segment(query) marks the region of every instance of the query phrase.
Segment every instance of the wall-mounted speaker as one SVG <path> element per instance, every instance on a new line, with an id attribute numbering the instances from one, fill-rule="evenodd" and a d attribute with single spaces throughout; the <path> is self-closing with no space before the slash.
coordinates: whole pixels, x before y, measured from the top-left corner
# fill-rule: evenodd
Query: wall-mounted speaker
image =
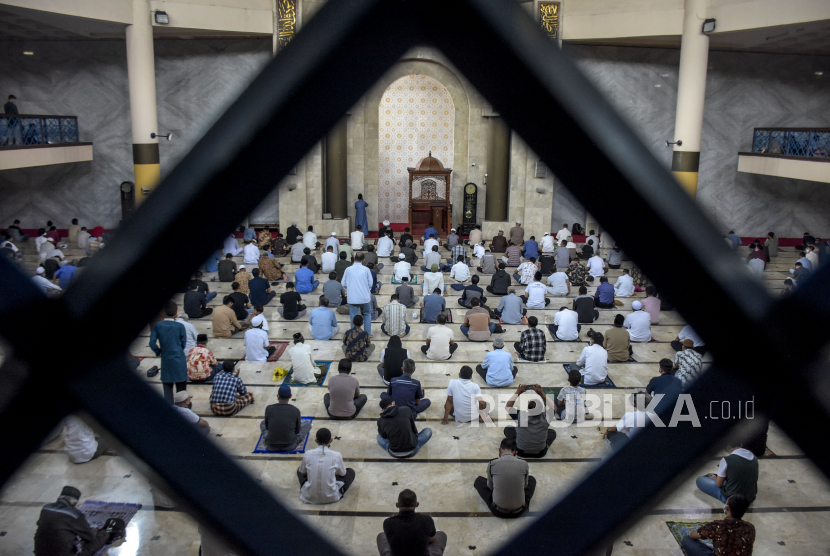
<path id="1" fill-rule="evenodd" d="M 541 161 L 537 161 L 535 169 L 535 178 L 546 178 L 547 168 L 545 163 Z"/>

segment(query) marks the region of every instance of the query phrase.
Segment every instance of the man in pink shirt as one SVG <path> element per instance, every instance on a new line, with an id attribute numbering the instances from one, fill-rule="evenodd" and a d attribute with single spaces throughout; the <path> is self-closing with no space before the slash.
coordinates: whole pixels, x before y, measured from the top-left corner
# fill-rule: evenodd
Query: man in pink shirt
<path id="1" fill-rule="evenodd" d="M 658 324 L 660 319 L 661 300 L 655 296 L 656 291 L 654 286 L 647 286 L 645 292 L 646 290 L 647 297 L 641 301 L 642 305 L 642 309 L 650 315 L 651 324 Z"/>

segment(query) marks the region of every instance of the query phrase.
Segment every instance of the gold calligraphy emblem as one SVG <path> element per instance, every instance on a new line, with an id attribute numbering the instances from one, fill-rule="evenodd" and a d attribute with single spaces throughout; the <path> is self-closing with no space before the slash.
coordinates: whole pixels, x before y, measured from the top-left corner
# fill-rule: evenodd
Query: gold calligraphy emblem
<path id="1" fill-rule="evenodd" d="M 540 16 L 542 28 L 551 39 L 558 39 L 559 15 L 559 10 L 560 6 L 559 2 L 542 2 L 540 5 Z"/>
<path id="2" fill-rule="evenodd" d="M 296 11 L 295 0 L 279 0 L 278 7 L 278 48 L 281 49 L 287 45 L 294 37 L 296 29 Z"/>

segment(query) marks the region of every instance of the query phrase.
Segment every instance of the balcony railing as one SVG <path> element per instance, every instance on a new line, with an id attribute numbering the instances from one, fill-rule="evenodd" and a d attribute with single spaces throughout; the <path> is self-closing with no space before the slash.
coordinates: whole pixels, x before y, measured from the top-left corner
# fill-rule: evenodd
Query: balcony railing
<path id="1" fill-rule="evenodd" d="M 29 146 L 79 142 L 79 134 L 77 116 L 13 114 L 0 114 L 0 147 L 7 146 Z"/>
<path id="2" fill-rule="evenodd" d="M 805 157 L 830 158 L 830 128 L 754 128 L 752 153 L 797 157 Z"/>

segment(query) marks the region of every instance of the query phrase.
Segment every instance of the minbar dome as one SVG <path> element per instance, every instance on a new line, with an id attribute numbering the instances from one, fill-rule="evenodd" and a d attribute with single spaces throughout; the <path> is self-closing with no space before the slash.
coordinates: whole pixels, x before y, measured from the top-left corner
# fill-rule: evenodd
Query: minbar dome
<path id="1" fill-rule="evenodd" d="M 442 163 L 437 159 L 431 156 L 431 150 L 428 156 L 420 160 L 415 167 L 415 171 L 421 171 L 419 172 L 430 171 L 442 171 L 445 169 Z"/>

